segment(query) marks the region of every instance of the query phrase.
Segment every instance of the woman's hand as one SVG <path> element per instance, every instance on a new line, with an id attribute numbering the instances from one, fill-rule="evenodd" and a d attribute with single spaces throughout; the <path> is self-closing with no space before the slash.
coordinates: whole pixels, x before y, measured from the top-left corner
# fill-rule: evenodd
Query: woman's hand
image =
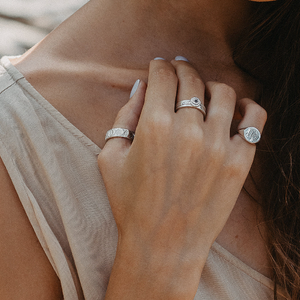
<path id="1" fill-rule="evenodd" d="M 233 208 L 251 167 L 256 149 L 255 145 L 248 143 L 237 134 L 230 138 L 230 128 L 236 105 L 243 117 L 239 125 L 240 128 L 255 126 L 261 133 L 267 116 L 265 110 L 249 98 L 236 101 L 235 91 L 227 85 L 214 82 L 204 84 L 195 70 L 189 63 L 181 61 L 168 62 L 160 60 L 151 61 L 147 91 L 145 83 L 141 83 L 136 93 L 118 114 L 114 127 L 127 128 L 136 132 L 134 142 L 120 138 L 115 138 L 108 141 L 99 156 L 99 167 L 104 180 L 112 210 L 119 231 L 119 240 L 116 258 L 106 299 L 194 299 L 203 267 L 212 244 L 224 226 Z M 206 119 L 198 109 L 183 108 L 175 112 L 175 102 L 196 96 L 204 103 L 205 93 L 209 100 Z"/>

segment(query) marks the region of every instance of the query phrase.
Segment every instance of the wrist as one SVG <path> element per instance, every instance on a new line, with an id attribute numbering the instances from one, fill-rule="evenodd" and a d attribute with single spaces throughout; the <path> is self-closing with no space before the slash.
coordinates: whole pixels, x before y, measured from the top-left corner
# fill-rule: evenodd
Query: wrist
<path id="1" fill-rule="evenodd" d="M 197 290 L 202 272 L 208 253 L 203 256 L 192 251 L 187 251 L 184 247 L 180 248 L 169 248 L 164 245 L 155 245 L 143 242 L 139 238 L 137 242 L 132 238 L 119 238 L 119 242 L 115 260 L 108 288 L 107 299 L 134 299 L 145 298 L 145 294 L 147 299 L 159 299 L 172 300 L 193 299 Z"/>

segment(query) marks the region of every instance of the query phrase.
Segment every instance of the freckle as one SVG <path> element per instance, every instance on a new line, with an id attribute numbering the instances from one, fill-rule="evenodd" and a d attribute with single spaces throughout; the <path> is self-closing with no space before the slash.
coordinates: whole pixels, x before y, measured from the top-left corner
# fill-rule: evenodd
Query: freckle
<path id="1" fill-rule="evenodd" d="M 238 238 L 238 235 L 236 235 L 235 238 Z"/>

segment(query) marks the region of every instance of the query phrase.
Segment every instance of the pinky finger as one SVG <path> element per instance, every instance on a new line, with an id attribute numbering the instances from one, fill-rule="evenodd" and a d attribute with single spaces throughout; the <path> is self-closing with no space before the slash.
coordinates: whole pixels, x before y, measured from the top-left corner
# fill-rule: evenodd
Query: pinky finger
<path id="1" fill-rule="evenodd" d="M 244 129 L 248 127 L 254 127 L 262 134 L 263 129 L 267 119 L 267 114 L 265 110 L 258 104 L 254 101 L 248 98 L 244 98 L 238 101 L 237 102 L 237 107 L 239 111 L 242 116 L 242 120 L 239 124 L 238 129 Z M 241 145 L 239 146 L 245 145 L 243 146 L 247 147 L 255 145 L 248 142 L 242 137 L 240 133 L 238 133 L 232 138 L 235 140 Z M 249 147 L 252 148 L 256 148 L 254 147 Z"/>

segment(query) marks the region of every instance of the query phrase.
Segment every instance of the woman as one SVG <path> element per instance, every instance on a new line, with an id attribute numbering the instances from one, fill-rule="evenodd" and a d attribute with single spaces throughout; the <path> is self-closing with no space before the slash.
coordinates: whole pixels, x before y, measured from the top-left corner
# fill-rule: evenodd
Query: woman
<path id="1" fill-rule="evenodd" d="M 296 133 L 299 92 L 296 82 L 299 62 L 299 45 L 294 40 L 299 29 L 299 3 L 295 0 L 257 4 L 245 0 L 153 1 L 92 0 L 22 57 L 2 59 L 1 75 L 1 120 L 0 153 L 3 163 L 1 167 L 1 207 L 0 286 L 3 299 L 249 299 L 287 299 L 299 299 L 299 208 Z M 269 112 L 269 119 L 253 163 L 256 146 L 244 140 L 241 129 L 253 126 L 262 132 L 267 116 L 260 103 Z M 118 127 L 137 132 L 133 141 L 121 138 L 104 140 L 106 131 Z M 200 109 L 174 108 L 184 100 L 191 101 L 193 96 L 207 106 Z M 294 67 L 287 70 L 283 62 L 288 53 L 292 58 Z M 138 78 L 142 81 L 135 83 L 129 103 L 129 91 Z M 283 94 L 287 104 L 277 105 Z M 268 49 L 271 42 L 274 47 L 274 56 Z M 97 168 L 98 153 L 101 176 Z"/>

